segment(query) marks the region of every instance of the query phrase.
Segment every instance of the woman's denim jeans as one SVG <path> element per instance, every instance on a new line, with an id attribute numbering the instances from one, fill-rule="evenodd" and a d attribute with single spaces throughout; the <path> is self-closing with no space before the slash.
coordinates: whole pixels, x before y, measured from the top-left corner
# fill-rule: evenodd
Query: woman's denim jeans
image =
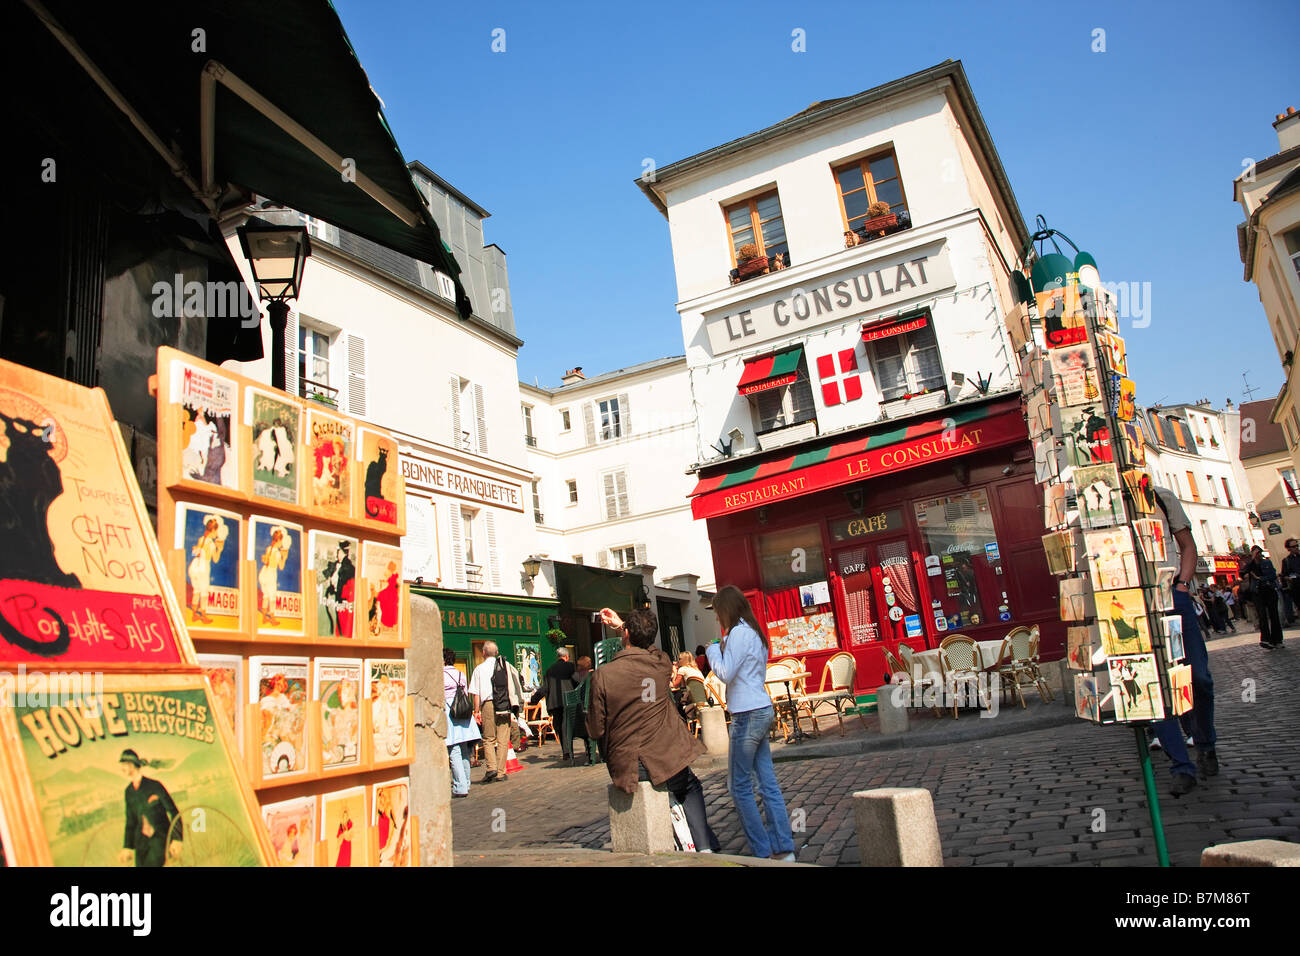
<path id="1" fill-rule="evenodd" d="M 472 746 L 472 742 L 448 745 L 449 756 L 452 776 L 452 792 L 456 794 L 468 794 L 470 787 L 470 762 L 467 749 Z"/>
<path id="2" fill-rule="evenodd" d="M 729 769 L 729 789 L 741 818 L 742 825 L 753 855 L 760 858 L 794 852 L 795 848 L 786 806 L 775 777 L 768 737 L 774 718 L 773 708 L 770 706 L 732 715 L 730 732 Z M 755 791 L 763 798 L 766 826 L 760 814 L 755 797 Z"/>

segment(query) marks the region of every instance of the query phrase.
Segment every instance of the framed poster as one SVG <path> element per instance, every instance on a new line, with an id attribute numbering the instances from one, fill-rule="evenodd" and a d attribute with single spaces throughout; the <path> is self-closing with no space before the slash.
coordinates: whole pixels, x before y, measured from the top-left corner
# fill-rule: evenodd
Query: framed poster
<path id="1" fill-rule="evenodd" d="M 252 516 L 249 520 L 249 559 L 254 562 L 256 589 L 255 631 L 259 635 L 277 635 L 300 636 L 304 635 L 303 570 L 304 566 L 302 529 L 297 525 L 271 518 Z"/>
<path id="2" fill-rule="evenodd" d="M 350 420 L 329 415 L 309 408 L 307 451 L 309 456 L 308 505 L 323 516 L 344 519 L 350 518 L 354 464 L 353 459 L 354 425 Z"/>
<path id="3" fill-rule="evenodd" d="M 363 662 L 357 659 L 317 658 L 314 662 L 313 686 L 321 708 L 321 733 L 322 769 L 329 770 L 359 764 L 361 739 L 360 704 L 363 681 Z"/>
<path id="4" fill-rule="evenodd" d="M 1057 402 L 1061 407 L 1074 406 L 1096 402 L 1102 397 L 1092 346 L 1084 342 L 1079 344 L 1052 350 L 1049 354 L 1053 384 Z"/>
<path id="5" fill-rule="evenodd" d="M 1086 467 L 1113 461 L 1113 450 L 1109 424 L 1104 415 L 1104 408 L 1098 403 L 1086 403 L 1062 409 L 1061 417 L 1067 464 L 1074 467 Z"/>
<path id="6" fill-rule="evenodd" d="M 515 665 L 520 675 L 525 694 L 530 694 L 540 686 L 542 679 L 542 672 L 540 658 L 540 645 L 536 643 L 515 642 Z"/>
<path id="7" fill-rule="evenodd" d="M 409 777 L 374 785 L 371 793 L 372 824 L 376 829 L 379 867 L 406 867 L 412 865 L 412 845 L 410 827 L 410 794 Z"/>
<path id="8" fill-rule="evenodd" d="M 1085 532 L 1085 545 L 1088 556 L 1090 574 L 1094 590 L 1101 591 L 1140 587 L 1141 583 L 1132 534 L 1128 526 L 1118 527 Z"/>
<path id="9" fill-rule="evenodd" d="M 356 440 L 359 480 L 357 484 L 360 501 L 355 513 L 371 521 L 397 529 L 399 521 L 399 486 L 401 482 L 399 471 L 399 456 L 396 442 L 389 434 L 359 425 Z"/>
<path id="10" fill-rule="evenodd" d="M 37 842 L 48 849 L 48 862 L 56 866 L 248 866 L 268 863 L 269 849 L 257 820 L 257 803 L 239 774 L 201 674 L 97 674 L 100 680 L 63 696 L 54 705 L 32 674 L 0 711 L 1 749 L 19 765 L 24 805 L 33 808 Z"/>
<path id="11" fill-rule="evenodd" d="M 302 413 L 301 407 L 281 394 L 250 387 L 245 390 L 245 424 L 249 427 L 251 440 L 249 459 L 252 495 L 287 505 L 297 505 L 299 501 L 299 479 L 298 452 Z"/>
<path id="12" fill-rule="evenodd" d="M 365 664 L 365 696 L 370 703 L 373 740 L 373 758 L 376 763 L 405 757 L 409 754 L 406 730 L 407 661 L 398 659 L 366 659 Z"/>
<path id="13" fill-rule="evenodd" d="M 307 867 L 313 866 L 316 836 L 317 799 L 314 795 L 262 806 L 262 812 L 270 837 L 276 860 L 280 866 Z"/>
<path id="14" fill-rule="evenodd" d="M 314 637 L 319 638 L 337 638 L 350 639 L 356 637 L 355 616 L 357 577 L 356 562 L 360 560 L 360 546 L 357 538 L 320 531 L 310 531 L 308 536 L 309 546 L 310 579 L 314 586 L 314 602 L 315 606 Z"/>
<path id="15" fill-rule="evenodd" d="M 1171 668 L 1185 657 L 1184 633 L 1182 615 L 1168 615 L 1161 618 L 1166 640 L 1165 648 L 1167 661 Z"/>
<path id="16" fill-rule="evenodd" d="M 240 515 L 218 509 L 180 502 L 176 507 L 174 545 L 184 562 L 184 586 L 177 592 L 184 602 L 186 623 L 190 630 L 219 632 L 230 635 L 240 634 L 244 631 L 241 583 L 241 549 L 242 519 Z"/>
<path id="17" fill-rule="evenodd" d="M 264 778 L 303 773 L 308 770 L 306 708 L 309 697 L 309 663 L 307 658 L 257 657 L 249 658 L 249 703 L 257 704 L 260 721 L 256 734 L 261 753 L 261 772 Z"/>
<path id="18" fill-rule="evenodd" d="M 321 815 L 320 839 L 326 844 L 326 856 L 325 865 L 332 867 L 366 866 L 369 853 L 369 830 L 366 812 L 366 787 L 360 786 L 320 795 Z"/>
<path id="19" fill-rule="evenodd" d="M 1081 520 L 1085 528 L 1102 528 L 1124 523 L 1126 519 L 1119 473 L 1113 463 L 1074 468 L 1073 480 L 1078 498 Z"/>
<path id="20" fill-rule="evenodd" d="M 362 580 L 363 612 L 362 625 L 365 629 L 365 635 L 373 639 L 400 641 L 403 635 L 402 564 L 402 548 L 365 540 L 362 544 Z"/>
<path id="21" fill-rule="evenodd" d="M 244 726 L 243 713 L 246 699 L 244 659 L 237 655 L 198 654 L 198 662 L 209 682 L 215 707 L 219 715 L 224 718 L 241 751 L 244 745 L 243 730 Z"/>
<path id="22" fill-rule="evenodd" d="M 1193 705 L 1193 696 L 1192 673 L 1190 665 L 1182 665 L 1172 666 L 1167 670 L 1171 687 L 1171 707 L 1174 715 L 1182 715 L 1191 710 Z"/>
<path id="23" fill-rule="evenodd" d="M 202 367 L 173 359 L 170 365 L 170 403 L 180 409 L 179 437 L 173 437 L 181 451 L 179 478 L 201 482 L 234 491 L 240 490 L 237 448 L 232 436 L 238 405 L 238 387 L 235 381 Z"/>

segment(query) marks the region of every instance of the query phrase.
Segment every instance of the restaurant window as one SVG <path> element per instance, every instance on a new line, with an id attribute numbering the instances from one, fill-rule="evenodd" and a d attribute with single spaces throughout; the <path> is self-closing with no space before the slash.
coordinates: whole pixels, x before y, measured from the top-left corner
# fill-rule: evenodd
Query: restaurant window
<path id="1" fill-rule="evenodd" d="M 788 530 L 760 535 L 757 542 L 761 580 L 763 585 L 763 616 L 767 623 L 770 651 L 773 658 L 814 651 L 834 649 L 839 646 L 820 527 L 811 525 Z"/>
<path id="2" fill-rule="evenodd" d="M 907 206 L 894 152 L 889 150 L 839 166 L 834 170 L 845 228 L 857 231 L 870 217 L 868 211 L 872 203 L 882 201 L 889 204 L 889 215 L 907 215 Z"/>
<path id="3" fill-rule="evenodd" d="M 1013 619 L 1003 575 L 1000 552 L 987 493 L 983 488 L 966 493 L 918 501 L 914 506 L 916 521 L 921 530 L 926 546 L 925 568 L 932 598 L 940 602 L 943 622 L 942 631 Z M 935 619 L 938 624 L 939 609 L 935 609 Z"/>
<path id="4" fill-rule="evenodd" d="M 724 209 L 728 230 L 733 266 L 738 264 L 738 252 L 741 247 L 751 243 L 757 246 L 759 255 L 770 259 L 776 255 L 785 255 L 787 259 L 789 250 L 778 193 L 774 190 L 768 193 L 739 202 Z"/>
<path id="5" fill-rule="evenodd" d="M 936 339 L 931 324 L 927 323 L 924 327 L 908 332 L 880 337 L 868 343 L 875 379 L 885 401 L 921 394 L 943 388 L 945 380 Z"/>
<path id="6" fill-rule="evenodd" d="M 812 389 L 805 362 L 801 359 L 798 367 L 796 380 L 791 384 L 754 393 L 750 396 L 757 420 L 756 433 L 760 434 L 809 421 L 815 419 L 815 407 Z"/>

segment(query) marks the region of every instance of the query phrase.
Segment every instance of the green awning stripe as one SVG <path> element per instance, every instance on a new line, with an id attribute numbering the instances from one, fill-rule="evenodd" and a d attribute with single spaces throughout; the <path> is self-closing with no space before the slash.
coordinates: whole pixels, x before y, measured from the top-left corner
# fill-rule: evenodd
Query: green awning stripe
<path id="1" fill-rule="evenodd" d="M 773 365 L 767 376 L 772 378 L 796 372 L 803 354 L 803 347 L 799 346 L 776 354 L 773 360 Z"/>

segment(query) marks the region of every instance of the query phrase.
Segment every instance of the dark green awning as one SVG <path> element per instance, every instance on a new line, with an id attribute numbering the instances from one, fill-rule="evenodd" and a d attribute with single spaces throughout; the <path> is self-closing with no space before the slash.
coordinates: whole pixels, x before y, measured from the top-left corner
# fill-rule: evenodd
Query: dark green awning
<path id="1" fill-rule="evenodd" d="M 172 145 L 194 180 L 202 176 L 203 150 L 200 81 L 209 60 L 219 64 L 331 150 L 413 216 L 413 224 L 404 221 L 275 122 L 219 82 L 213 101 L 213 181 L 234 184 L 432 265 L 455 280 L 458 312 L 467 318 L 473 310 L 459 277 L 461 272 L 417 191 L 379 102 L 331 4 L 324 0 L 135 0 L 129 5 L 62 0 L 23 4 L 9 16 L 29 30 L 46 30 L 35 8 L 43 6 L 162 141 Z M 44 60 L 28 67 L 28 82 L 40 84 L 45 71 L 83 70 L 69 54 L 61 61 Z M 101 145 L 88 135 L 79 145 L 91 157 Z"/>

